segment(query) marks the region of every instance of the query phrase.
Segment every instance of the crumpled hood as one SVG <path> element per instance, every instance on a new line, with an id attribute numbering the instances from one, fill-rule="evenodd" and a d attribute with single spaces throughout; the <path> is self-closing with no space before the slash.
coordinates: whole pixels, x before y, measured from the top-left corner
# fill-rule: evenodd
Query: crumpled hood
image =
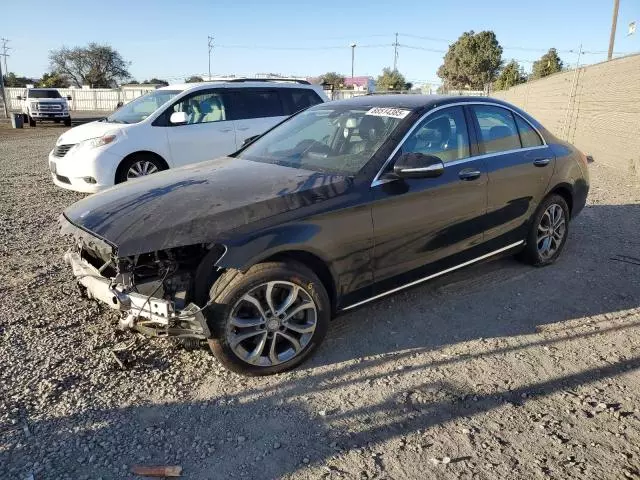
<path id="1" fill-rule="evenodd" d="M 75 144 L 88 139 L 100 137 L 108 133 L 125 130 L 131 125 L 116 124 L 98 121 L 92 122 L 77 126 L 67 131 L 60 136 L 56 143 L 57 145 L 66 144 Z"/>
<path id="2" fill-rule="evenodd" d="M 65 210 L 64 214 L 70 222 L 100 237 L 115 246 L 120 257 L 181 246 L 220 241 L 234 229 L 343 194 L 352 182 L 348 177 L 226 157 L 218 159 L 162 172 L 141 179 L 128 181 L 75 203 Z"/>

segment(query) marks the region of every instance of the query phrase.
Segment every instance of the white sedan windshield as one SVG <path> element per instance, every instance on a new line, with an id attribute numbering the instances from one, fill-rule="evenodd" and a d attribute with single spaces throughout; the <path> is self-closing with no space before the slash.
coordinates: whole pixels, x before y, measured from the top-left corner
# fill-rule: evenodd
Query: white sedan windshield
<path id="1" fill-rule="evenodd" d="M 169 101 L 179 93 L 179 90 L 155 90 L 136 99 L 125 105 L 104 120 L 110 123 L 118 123 L 131 124 L 141 122 L 163 105 Z"/>
<path id="2" fill-rule="evenodd" d="M 273 163 L 296 168 L 350 175 L 356 174 L 371 158 L 398 126 L 404 117 L 409 114 L 409 110 L 386 108 L 352 107 L 323 105 L 311 108 L 290 119 L 258 139 L 238 154 L 238 158 L 267 163 Z"/>

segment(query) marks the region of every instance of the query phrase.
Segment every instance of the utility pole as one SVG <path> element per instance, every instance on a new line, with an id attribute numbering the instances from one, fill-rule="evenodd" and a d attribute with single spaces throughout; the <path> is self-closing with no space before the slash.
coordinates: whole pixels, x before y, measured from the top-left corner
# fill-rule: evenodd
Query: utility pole
<path id="1" fill-rule="evenodd" d="M 354 65 L 355 51 L 356 43 L 352 43 L 350 46 L 352 50 L 351 61 L 351 77 L 353 80 L 354 76 Z"/>
<path id="2" fill-rule="evenodd" d="M 11 48 L 7 46 L 9 39 L 4 38 L 0 38 L 0 42 L 2 42 L 2 46 L 0 48 L 2 49 L 2 53 L 1 54 L 4 58 L 4 70 L 5 74 L 8 74 L 7 59 L 8 56 L 11 56 L 7 53 Z"/>
<path id="3" fill-rule="evenodd" d="M 5 118 L 9 118 L 8 103 L 6 92 L 4 85 L 4 80 L 3 76 L 4 76 L 2 69 L 2 65 L 0 61 L 0 94 L 1 92 L 4 108 Z"/>
<path id="4" fill-rule="evenodd" d="M 395 33 L 395 43 L 393 44 L 394 48 L 394 65 L 393 69 L 394 71 L 397 70 L 398 49 L 399 44 L 398 43 L 398 33 Z"/>
<path id="5" fill-rule="evenodd" d="M 208 79 L 210 82 L 211 78 L 211 53 L 213 49 L 214 45 L 213 46 L 214 37 L 212 36 L 208 36 Z"/>
<path id="6" fill-rule="evenodd" d="M 618 16 L 619 4 L 619 0 L 614 0 L 614 5 L 612 21 L 610 37 L 608 53 L 607 59 L 610 60 L 612 59 L 617 22 Z"/>

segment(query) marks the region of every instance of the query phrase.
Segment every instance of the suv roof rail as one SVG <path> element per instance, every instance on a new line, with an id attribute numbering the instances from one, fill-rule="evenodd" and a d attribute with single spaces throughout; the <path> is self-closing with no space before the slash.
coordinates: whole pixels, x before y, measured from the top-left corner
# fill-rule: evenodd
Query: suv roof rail
<path id="1" fill-rule="evenodd" d="M 221 79 L 218 81 L 231 82 L 235 83 L 238 82 L 289 82 L 307 85 L 311 85 L 309 81 L 303 79 L 289 78 L 233 78 L 229 79 Z"/>

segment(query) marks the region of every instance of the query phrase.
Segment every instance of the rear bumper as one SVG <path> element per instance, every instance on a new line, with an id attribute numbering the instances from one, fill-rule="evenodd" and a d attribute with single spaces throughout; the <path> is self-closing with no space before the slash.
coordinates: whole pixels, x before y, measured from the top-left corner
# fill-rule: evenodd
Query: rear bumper
<path id="1" fill-rule="evenodd" d="M 573 206 L 571 214 L 571 217 L 574 218 L 582 211 L 586 203 L 588 195 L 589 189 L 589 184 L 585 178 L 576 182 L 574 186 L 573 193 Z"/>

